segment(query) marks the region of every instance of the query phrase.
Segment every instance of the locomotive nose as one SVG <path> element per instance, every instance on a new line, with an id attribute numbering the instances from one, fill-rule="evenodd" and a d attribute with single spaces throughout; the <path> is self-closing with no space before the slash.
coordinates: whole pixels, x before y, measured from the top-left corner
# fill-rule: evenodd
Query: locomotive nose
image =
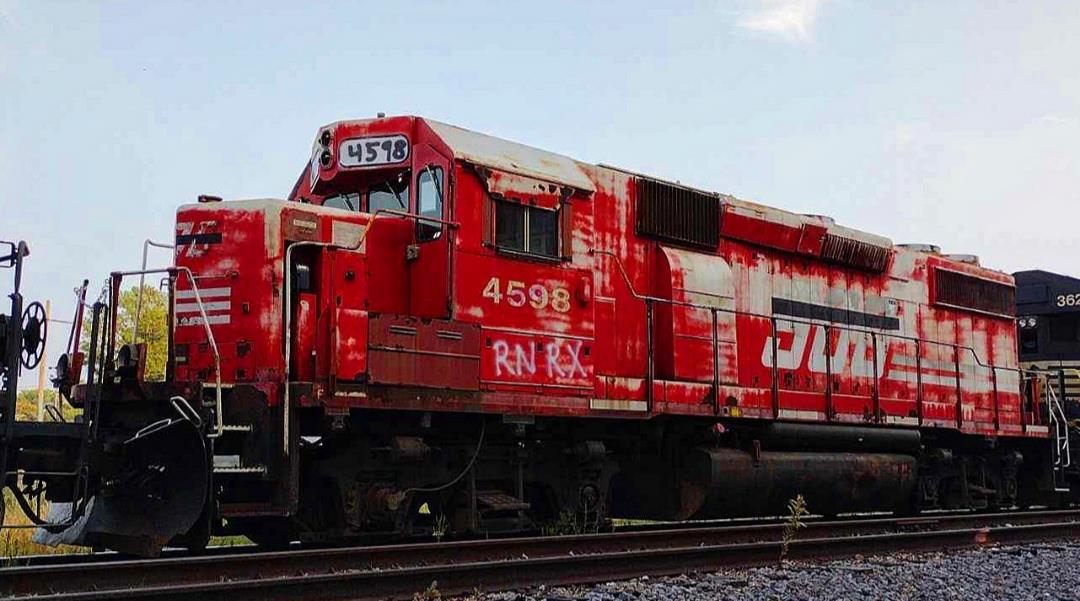
<path id="1" fill-rule="evenodd" d="M 154 557 L 170 541 L 192 529 L 203 512 L 207 495 L 208 468 L 204 441 L 196 425 L 186 419 L 171 419 L 151 424 L 124 443 L 121 458 L 121 466 L 105 487 L 89 501 L 86 508 L 73 524 L 64 529 L 39 529 L 34 536 L 35 542 L 52 545 L 62 544 L 104 546 L 122 552 Z M 54 503 L 50 508 L 49 523 L 63 523 L 69 521 L 73 510 L 71 503 Z"/>

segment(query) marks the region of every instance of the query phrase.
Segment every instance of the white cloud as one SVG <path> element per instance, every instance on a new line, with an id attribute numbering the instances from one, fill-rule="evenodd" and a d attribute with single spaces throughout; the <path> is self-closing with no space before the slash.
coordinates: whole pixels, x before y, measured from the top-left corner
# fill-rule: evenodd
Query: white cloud
<path id="1" fill-rule="evenodd" d="M 736 22 L 737 27 L 779 37 L 790 42 L 805 43 L 812 41 L 818 10 L 826 0 L 758 0 L 758 6 L 742 14 Z"/>

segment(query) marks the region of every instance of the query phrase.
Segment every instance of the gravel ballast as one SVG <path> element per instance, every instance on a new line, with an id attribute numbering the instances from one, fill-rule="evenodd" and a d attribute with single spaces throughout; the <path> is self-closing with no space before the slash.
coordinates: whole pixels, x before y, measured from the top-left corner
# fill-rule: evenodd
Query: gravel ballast
<path id="1" fill-rule="evenodd" d="M 483 594 L 469 598 L 487 601 L 705 601 L 780 600 L 784 601 L 897 600 L 1080 600 L 1080 541 L 1008 547 L 991 547 L 968 551 L 911 555 L 899 554 L 815 563 L 788 562 L 782 567 L 774 566 L 655 578 L 644 577 L 634 580 L 579 587 L 544 587 L 525 590 Z"/>

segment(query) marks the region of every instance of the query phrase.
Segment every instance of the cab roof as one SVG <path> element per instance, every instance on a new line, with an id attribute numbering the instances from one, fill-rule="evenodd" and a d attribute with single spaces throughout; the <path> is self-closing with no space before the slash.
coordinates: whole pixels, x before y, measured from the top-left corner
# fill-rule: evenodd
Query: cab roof
<path id="1" fill-rule="evenodd" d="M 429 119 L 424 119 L 434 132 L 449 146 L 455 157 L 469 163 L 530 177 L 548 182 L 567 185 L 581 191 L 594 192 L 595 186 L 575 160 L 569 157 L 522 144 L 491 136 Z"/>

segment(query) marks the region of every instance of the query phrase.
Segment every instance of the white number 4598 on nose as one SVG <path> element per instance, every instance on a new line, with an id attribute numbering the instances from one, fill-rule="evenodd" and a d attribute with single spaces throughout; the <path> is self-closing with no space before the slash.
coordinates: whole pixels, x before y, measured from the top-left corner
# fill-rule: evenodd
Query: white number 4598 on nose
<path id="1" fill-rule="evenodd" d="M 376 136 L 347 139 L 341 142 L 339 148 L 339 165 L 344 168 L 368 167 L 382 165 L 391 165 L 405 162 L 409 156 L 409 140 L 403 135 L 391 135 L 387 136 Z"/>

